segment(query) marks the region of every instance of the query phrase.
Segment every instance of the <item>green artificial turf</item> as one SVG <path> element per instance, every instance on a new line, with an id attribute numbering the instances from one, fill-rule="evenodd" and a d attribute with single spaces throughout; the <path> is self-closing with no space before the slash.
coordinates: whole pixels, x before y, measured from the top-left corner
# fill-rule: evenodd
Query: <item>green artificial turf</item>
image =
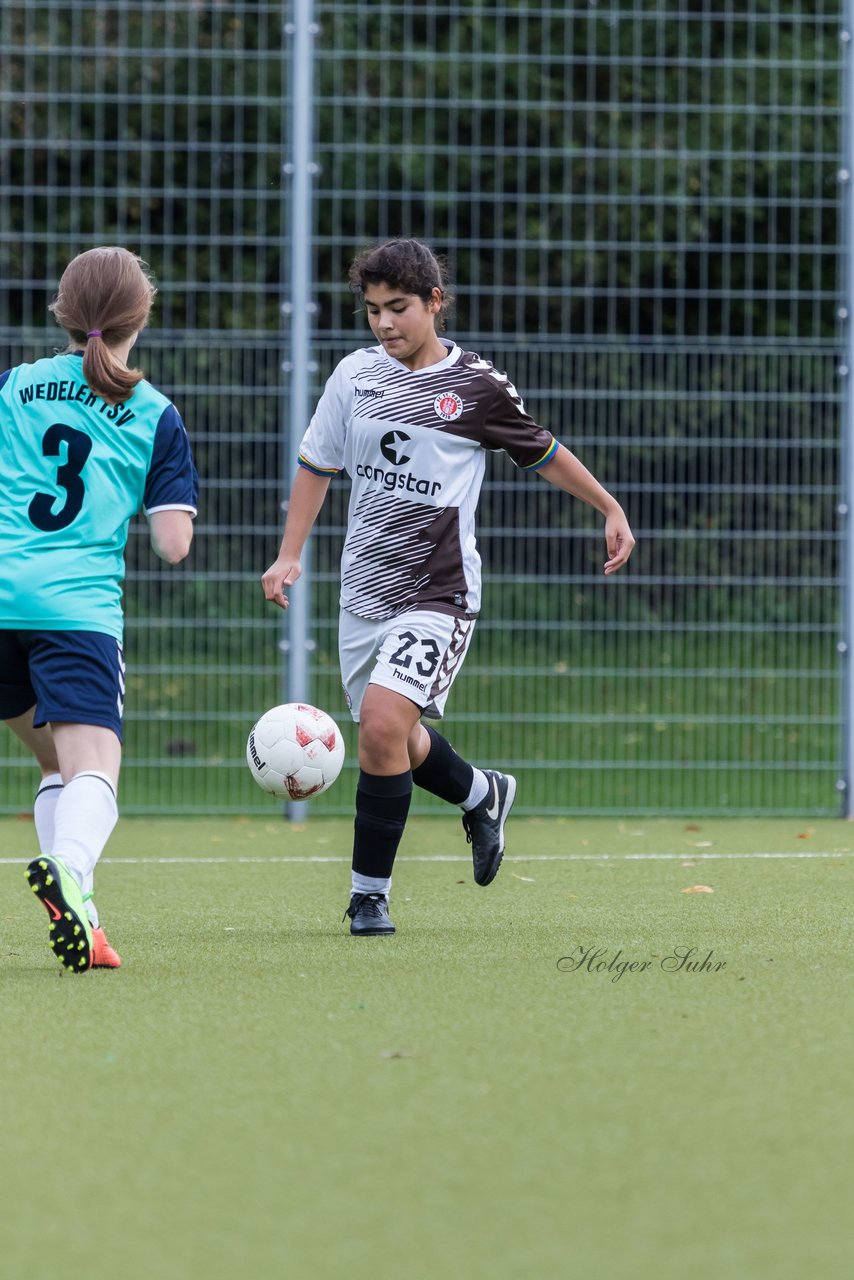
<path id="1" fill-rule="evenodd" d="M 0 820 L 3 1201 L 0 1270 L 12 1280 L 82 1274 L 163 1279 L 382 1277 L 422 1280 L 580 1276 L 588 1280 L 835 1280 L 848 1274 L 852 1242 L 847 1177 L 854 1126 L 850 1103 L 854 828 L 837 821 L 516 821 L 500 876 L 487 890 L 474 886 L 459 821 L 427 818 L 410 822 L 395 873 L 393 939 L 351 939 L 340 920 L 347 899 L 350 823 L 315 819 L 299 829 L 275 820 L 123 820 L 99 869 L 98 899 L 110 939 L 125 959 L 121 971 L 66 975 L 47 947 L 47 917 L 27 889 L 21 867 L 37 851 L 31 823 Z M 685 947 L 696 967 L 675 969 Z"/>

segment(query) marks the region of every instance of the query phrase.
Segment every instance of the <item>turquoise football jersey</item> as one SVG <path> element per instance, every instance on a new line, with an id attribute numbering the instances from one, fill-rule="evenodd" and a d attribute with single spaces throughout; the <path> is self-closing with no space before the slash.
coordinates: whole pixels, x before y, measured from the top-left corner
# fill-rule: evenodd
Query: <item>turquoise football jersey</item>
<path id="1" fill-rule="evenodd" d="M 198 500 L 198 480 L 185 427 L 169 399 L 143 379 L 125 404 L 110 405 L 90 390 L 83 379 L 82 355 L 66 353 L 15 368 L 0 376 L 0 629 L 90 630 L 122 638 L 121 584 L 125 573 L 124 554 L 130 519 L 141 510 L 183 509 L 195 514 Z"/>

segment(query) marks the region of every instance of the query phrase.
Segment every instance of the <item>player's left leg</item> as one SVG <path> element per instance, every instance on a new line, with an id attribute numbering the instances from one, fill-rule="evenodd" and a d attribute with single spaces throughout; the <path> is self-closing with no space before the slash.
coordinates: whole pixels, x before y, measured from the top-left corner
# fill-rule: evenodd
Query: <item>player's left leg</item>
<path id="1" fill-rule="evenodd" d="M 49 939 L 51 947 L 64 966 L 74 971 L 84 971 L 90 967 L 92 940 L 79 885 L 69 871 L 51 858 L 57 795 L 62 792 L 62 779 L 51 733 L 46 725 L 34 727 L 35 695 L 27 677 L 24 682 L 3 687 L 0 703 L 4 714 L 34 699 L 22 714 L 4 715 L 8 728 L 31 750 L 39 765 L 43 778 L 34 802 L 34 818 L 42 857 L 31 862 L 27 869 L 28 883 L 46 907 L 50 918 Z M 8 657 L 10 633 L 6 633 L 4 649 Z"/>
<path id="2" fill-rule="evenodd" d="M 515 798 L 516 782 L 512 776 L 492 769 L 480 770 L 464 760 L 432 726 L 417 725 L 410 739 L 410 759 L 413 765 L 412 776 L 415 785 L 464 810 L 462 821 L 468 842 L 472 845 L 473 871 L 475 882 L 482 887 L 490 884 L 497 874 L 505 849 L 505 824 Z"/>
<path id="3" fill-rule="evenodd" d="M 33 722 L 35 707 L 34 703 L 24 714 L 6 720 L 8 727 L 29 749 L 39 765 L 41 778 L 33 803 L 33 816 L 40 850 L 45 854 L 52 854 L 54 837 L 56 805 L 63 788 L 63 783 L 54 741 L 49 725 L 45 725 L 35 728 Z"/>
<path id="4" fill-rule="evenodd" d="M 505 851 L 505 825 L 516 794 L 516 779 L 497 770 L 476 768 L 459 755 L 434 728 L 418 724 L 414 726 L 408 744 L 413 784 L 463 809 L 463 826 L 472 851 L 474 881 L 482 887 L 491 883 L 497 873 Z M 395 679 L 414 683 L 416 697 L 426 718 L 441 719 L 451 686 L 461 670 L 472 638 L 475 621 L 427 611 L 416 611 L 395 620 L 397 636 L 395 649 L 384 643 L 379 657 L 387 659 L 383 668 L 378 661 L 379 677 L 393 684 Z"/>
<path id="5" fill-rule="evenodd" d="M 53 850 L 55 838 L 55 819 L 56 807 L 63 790 L 62 775 L 57 772 L 43 777 L 34 801 L 34 819 L 40 850 L 49 856 Z M 81 886 L 87 915 L 92 929 L 92 968 L 117 968 L 121 966 L 121 958 L 107 938 L 94 897 L 94 869 L 84 876 Z"/>
<path id="6" fill-rule="evenodd" d="M 49 874 L 55 883 L 61 878 L 52 871 L 54 862 L 63 870 L 62 885 L 66 898 L 76 897 L 71 881 L 79 888 L 84 905 L 85 927 L 93 967 L 118 967 L 121 961 L 105 937 L 92 896 L 94 868 L 118 817 L 116 794 L 121 761 L 121 724 L 124 684 L 124 666 L 121 645 L 109 635 L 86 632 L 36 632 L 18 635 L 27 657 L 29 676 L 38 699 L 30 726 L 13 725 L 34 752 L 42 768 L 59 771 L 40 787 L 34 808 L 40 846 L 52 868 L 46 872 L 42 858 L 28 867 L 28 879 L 47 907 L 44 882 Z"/>
<path id="7" fill-rule="evenodd" d="M 53 834 L 51 851 L 31 861 L 27 869 L 28 882 L 51 916 L 49 943 L 63 966 L 77 972 L 92 967 L 117 967 L 121 963 L 99 926 L 92 926 L 84 895 L 86 883 L 91 884 L 95 864 L 117 819 L 115 792 L 121 746 L 113 732 L 98 725 L 56 724 L 52 729 L 62 776 L 68 779 L 59 791 L 53 814 Z M 48 841 L 50 825 L 42 809 L 40 839 Z M 97 767 L 86 771 L 81 766 L 87 763 Z"/>
<path id="8" fill-rule="evenodd" d="M 32 725 L 32 709 L 16 723 L 10 723 L 10 728 L 30 747 L 42 771 L 42 777 L 33 804 L 34 823 L 40 850 L 46 856 L 51 857 L 54 851 L 56 824 L 56 809 L 64 788 L 52 733 L 48 725 L 35 729 Z M 121 964 L 121 958 L 111 945 L 101 924 L 98 910 L 94 898 L 94 869 L 85 876 L 81 885 L 86 911 L 92 930 L 92 968 L 118 968 Z"/>

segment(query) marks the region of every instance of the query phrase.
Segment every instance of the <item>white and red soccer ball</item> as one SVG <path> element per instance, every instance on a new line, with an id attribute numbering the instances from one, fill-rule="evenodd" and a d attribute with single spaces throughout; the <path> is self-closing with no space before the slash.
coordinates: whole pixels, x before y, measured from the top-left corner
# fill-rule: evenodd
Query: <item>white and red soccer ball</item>
<path id="1" fill-rule="evenodd" d="M 325 791 L 339 776 L 344 761 L 345 749 L 341 732 L 334 720 L 325 712 L 308 704 L 291 703 L 274 707 L 261 716 L 249 734 L 246 751 L 247 762 L 253 777 L 260 787 L 274 796 L 299 801 Z"/>

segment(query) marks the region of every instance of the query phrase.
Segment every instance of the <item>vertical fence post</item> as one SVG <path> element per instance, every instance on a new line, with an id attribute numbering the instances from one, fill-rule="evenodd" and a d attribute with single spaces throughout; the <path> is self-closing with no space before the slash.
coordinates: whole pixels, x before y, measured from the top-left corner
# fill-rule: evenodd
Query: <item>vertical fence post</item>
<path id="1" fill-rule="evenodd" d="M 838 645 L 843 665 L 842 694 L 843 747 L 842 774 L 837 784 L 842 805 L 842 817 L 854 818 L 854 671 L 851 664 L 854 659 L 854 207 L 854 75 L 851 68 L 854 55 L 854 0 L 846 0 L 841 41 L 844 110 L 842 137 L 842 156 L 838 172 L 843 207 L 841 256 L 843 267 L 843 297 L 839 313 L 844 336 L 839 372 L 842 385 L 841 443 L 842 469 L 839 512 L 843 533 L 842 564 L 843 586 L 842 636 Z"/>
<path id="2" fill-rule="evenodd" d="M 290 226 L 283 229 L 283 240 L 290 245 L 289 261 L 290 297 L 282 309 L 290 319 L 288 352 L 285 370 L 290 374 L 283 474 L 284 485 L 289 492 L 297 467 L 298 446 L 308 422 L 311 374 L 317 369 L 311 358 L 311 328 L 316 306 L 312 301 L 313 179 L 319 169 L 312 156 L 314 112 L 313 95 L 313 42 L 318 29 L 313 19 L 313 0 L 294 0 L 291 19 L 284 28 L 290 39 L 290 159 L 284 166 L 285 175 L 291 177 Z M 288 592 L 290 604 L 284 618 L 282 689 L 285 702 L 305 701 L 309 698 L 308 656 L 310 643 L 310 613 L 311 591 L 310 553 L 307 547 L 302 559 L 302 579 Z M 305 818 L 305 802 L 292 802 L 287 805 L 287 816 L 293 821 Z"/>

